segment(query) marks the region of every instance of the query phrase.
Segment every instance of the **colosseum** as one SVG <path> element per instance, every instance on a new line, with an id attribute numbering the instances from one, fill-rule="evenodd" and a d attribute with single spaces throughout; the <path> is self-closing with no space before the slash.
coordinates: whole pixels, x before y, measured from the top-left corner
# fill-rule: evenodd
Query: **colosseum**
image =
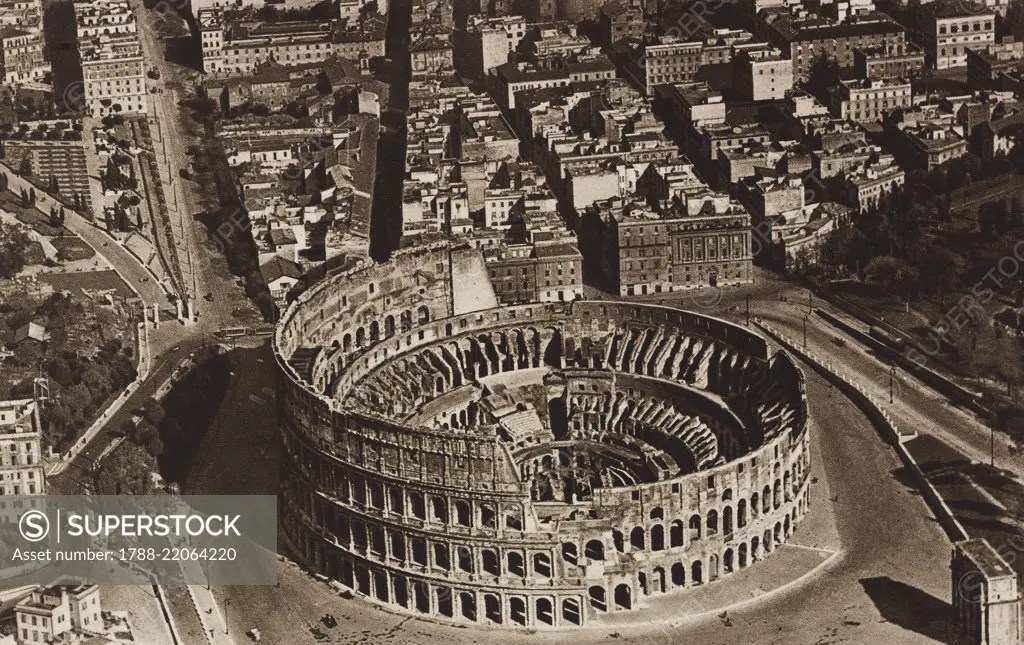
<path id="1" fill-rule="evenodd" d="M 807 511 L 809 476 L 807 411 L 802 374 L 786 353 L 772 352 L 763 337 L 723 320 L 662 306 L 604 301 L 497 306 L 477 252 L 436 244 L 397 252 L 388 263 L 364 265 L 330 276 L 300 296 L 282 317 L 274 337 L 285 466 L 280 519 L 285 542 L 304 565 L 367 598 L 401 611 L 487 625 L 539 627 L 596 624 L 608 613 L 639 609 L 654 595 L 684 593 L 764 560 L 791 535 Z"/>

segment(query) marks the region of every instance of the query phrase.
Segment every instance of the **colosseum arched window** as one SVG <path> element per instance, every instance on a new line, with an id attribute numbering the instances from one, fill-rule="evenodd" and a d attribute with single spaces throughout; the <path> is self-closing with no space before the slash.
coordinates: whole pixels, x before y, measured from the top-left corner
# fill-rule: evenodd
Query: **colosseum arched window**
<path id="1" fill-rule="evenodd" d="M 691 564 L 691 576 L 690 576 L 692 585 L 699 585 L 703 584 L 703 566 L 701 561 L 697 560 Z"/>
<path id="2" fill-rule="evenodd" d="M 615 587 L 614 596 L 616 608 L 628 610 L 632 608 L 632 591 L 627 584 L 620 584 Z"/>
<path id="3" fill-rule="evenodd" d="M 585 551 L 585 555 L 589 560 L 602 561 L 605 559 L 605 546 L 600 540 L 591 540 L 586 543 Z"/>
<path id="4" fill-rule="evenodd" d="M 485 549 L 481 551 L 483 570 L 488 573 L 495 576 L 501 575 L 501 570 L 500 561 L 495 551 L 489 549 Z"/>
<path id="5" fill-rule="evenodd" d="M 717 511 L 712 510 L 707 513 L 706 520 L 707 534 L 708 536 L 717 535 L 719 527 Z"/>
<path id="6" fill-rule="evenodd" d="M 534 573 L 542 577 L 549 578 L 552 574 L 551 559 L 548 553 L 536 553 L 533 557 L 533 567 Z"/>
<path id="7" fill-rule="evenodd" d="M 526 572 L 524 556 L 521 552 L 515 551 L 509 551 L 507 554 L 507 564 L 506 569 L 511 573 L 518 576 L 525 576 Z"/>
<path id="8" fill-rule="evenodd" d="M 645 550 L 645 530 L 641 527 L 636 527 L 631 531 L 630 538 L 630 543 L 634 551 L 635 550 L 641 551 Z"/>
<path id="9" fill-rule="evenodd" d="M 693 542 L 701 539 L 702 529 L 702 525 L 701 516 L 695 514 L 690 517 L 689 521 L 690 541 Z"/>
<path id="10" fill-rule="evenodd" d="M 733 532 L 733 508 L 727 505 L 722 512 L 722 529 L 724 534 L 728 536 Z"/>
<path id="11" fill-rule="evenodd" d="M 772 498 L 773 502 L 772 504 L 773 508 L 777 510 L 781 507 L 782 503 L 782 485 L 781 480 L 776 479 L 774 483 L 773 488 Z"/>
<path id="12" fill-rule="evenodd" d="M 650 532 L 651 546 L 651 551 L 659 551 L 664 550 L 665 546 L 664 541 L 664 528 L 660 523 L 652 527 Z"/>
<path id="13" fill-rule="evenodd" d="M 737 506 L 737 526 L 741 528 L 745 527 L 747 523 L 747 501 L 744 499 L 739 499 Z"/>
<path id="14" fill-rule="evenodd" d="M 684 544 L 684 526 L 681 520 L 678 519 L 673 521 L 670 527 L 670 548 L 682 547 Z"/>
<path id="15" fill-rule="evenodd" d="M 606 592 L 603 586 L 594 585 L 594 586 L 589 587 L 588 592 L 591 607 L 597 611 L 602 612 L 606 612 L 608 608 L 607 605 Z"/>

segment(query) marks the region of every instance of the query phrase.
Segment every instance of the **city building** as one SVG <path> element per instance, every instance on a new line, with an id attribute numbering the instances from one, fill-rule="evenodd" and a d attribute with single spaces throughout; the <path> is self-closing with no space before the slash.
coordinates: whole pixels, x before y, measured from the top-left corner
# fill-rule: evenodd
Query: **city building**
<path id="1" fill-rule="evenodd" d="M 849 207 L 833 202 L 807 204 L 802 207 L 780 212 L 765 219 L 765 224 L 757 229 L 771 243 L 759 247 L 762 254 L 766 254 L 762 261 L 766 261 L 781 269 L 804 268 L 816 264 L 819 258 L 819 250 L 830 234 L 840 223 L 852 221 L 852 211 Z"/>
<path id="2" fill-rule="evenodd" d="M 97 117 L 113 113 L 124 114 L 147 114 L 149 107 L 149 97 L 146 85 L 145 64 L 137 34 L 116 38 L 100 37 L 90 43 L 80 43 L 83 79 L 83 93 L 87 111 Z"/>
<path id="3" fill-rule="evenodd" d="M 100 635 L 105 632 L 102 616 L 102 604 L 99 584 L 84 584 L 76 586 L 43 587 L 34 591 L 15 605 L 14 611 L 17 636 L 22 644 L 63 642 L 72 643 L 81 643 L 91 636 Z"/>
<path id="4" fill-rule="evenodd" d="M 645 29 L 646 23 L 643 3 L 638 0 L 610 0 L 600 6 L 597 27 L 600 38 L 605 45 L 610 47 L 614 43 L 624 39 L 643 40 L 645 35 Z"/>
<path id="5" fill-rule="evenodd" d="M 127 114 L 147 114 L 149 107 L 149 96 L 146 84 L 146 68 L 134 15 L 125 0 L 89 0 L 74 3 L 83 81 L 83 95 L 86 111 L 94 117 L 101 117 L 112 113 Z"/>
<path id="6" fill-rule="evenodd" d="M 411 68 L 414 75 L 431 75 L 454 71 L 454 61 L 452 44 L 448 38 L 435 35 L 417 39 L 410 45 Z"/>
<path id="7" fill-rule="evenodd" d="M 905 182 L 905 174 L 903 170 L 888 159 L 880 161 L 869 159 L 844 169 L 841 174 L 841 202 L 861 212 L 880 205 L 882 198 L 903 186 Z"/>
<path id="8" fill-rule="evenodd" d="M 995 13 L 967 0 L 938 0 L 922 6 L 916 13 L 919 21 L 919 28 L 916 32 L 922 40 L 921 45 L 925 53 L 927 65 L 940 70 L 967 66 L 967 49 L 982 49 L 995 42 Z"/>
<path id="9" fill-rule="evenodd" d="M 793 71 L 796 78 L 806 78 L 816 60 L 823 56 L 836 60 L 840 67 L 853 67 L 855 50 L 876 47 L 898 47 L 905 42 L 904 28 L 884 14 L 872 13 L 854 16 L 841 23 L 830 19 L 780 7 L 771 7 L 750 15 L 751 29 L 755 35 L 781 50 L 784 55 L 793 60 Z"/>
<path id="10" fill-rule="evenodd" d="M 42 34 L 38 29 L 30 31 L 21 28 L 6 26 L 0 29 L 0 72 L 5 84 L 18 84 L 32 81 L 41 82 L 50 71 L 50 64 L 45 60 L 44 51 L 44 40 Z"/>
<path id="11" fill-rule="evenodd" d="M 794 77 L 792 60 L 777 49 L 746 49 L 737 53 L 733 60 L 735 80 L 734 87 L 742 98 L 755 101 L 782 100 L 793 89 Z"/>
<path id="12" fill-rule="evenodd" d="M 602 259 L 605 276 L 619 295 L 627 296 L 676 291 L 699 287 L 735 285 L 749 283 L 752 279 L 751 220 L 747 210 L 724 194 L 705 190 L 686 193 L 671 210 L 659 211 L 628 203 L 597 203 L 597 209 L 604 222 Z"/>
<path id="13" fill-rule="evenodd" d="M 913 77 L 921 73 L 925 66 L 925 54 L 921 49 L 912 43 L 906 42 L 899 42 L 881 46 L 854 49 L 854 68 L 857 78 L 864 79 L 903 79 Z"/>
<path id="14" fill-rule="evenodd" d="M 967 142 L 963 134 L 963 127 L 957 122 L 956 115 L 940 106 L 930 104 L 896 110 L 888 114 L 883 122 L 883 132 L 886 137 L 887 145 L 901 165 L 906 169 L 919 169 L 928 171 L 949 160 L 960 157 L 967 152 Z"/>
<path id="15" fill-rule="evenodd" d="M 44 470 L 42 460 L 42 428 L 40 418 L 39 402 L 34 399 L 20 399 L 18 400 L 0 401 L 0 495 L 41 495 L 45 493 Z"/>
<path id="16" fill-rule="evenodd" d="M 1014 91 L 1019 85 L 1019 74 L 1024 68 L 1024 42 L 1015 41 L 1009 37 L 1000 42 L 980 47 L 968 47 L 966 51 L 966 60 L 968 76 L 968 84 L 971 90 L 977 91 L 994 90 L 1007 90 Z"/>
<path id="17" fill-rule="evenodd" d="M 261 65 L 273 61 L 283 65 L 294 65 L 322 61 L 327 58 L 336 57 L 356 61 L 365 69 L 371 58 L 384 56 L 384 20 L 378 15 L 361 16 L 357 21 L 330 20 L 326 21 L 268 21 L 227 19 L 221 9 L 203 9 L 197 17 L 200 33 L 204 68 L 208 75 L 249 75 Z"/>
<path id="18" fill-rule="evenodd" d="M 912 90 L 910 82 L 904 79 L 869 79 L 843 80 L 831 91 L 831 112 L 837 117 L 858 122 L 871 122 L 880 121 L 891 110 L 912 106 Z"/>

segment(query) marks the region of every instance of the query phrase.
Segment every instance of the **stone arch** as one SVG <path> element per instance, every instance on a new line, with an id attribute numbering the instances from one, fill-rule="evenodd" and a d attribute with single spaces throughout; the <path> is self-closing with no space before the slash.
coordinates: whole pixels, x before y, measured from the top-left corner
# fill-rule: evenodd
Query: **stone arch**
<path id="1" fill-rule="evenodd" d="M 686 568 L 684 564 L 680 562 L 675 562 L 671 568 L 671 576 L 673 587 L 685 587 L 686 583 Z"/>
<path id="2" fill-rule="evenodd" d="M 630 543 L 633 549 L 634 550 L 643 551 L 646 547 L 646 538 L 644 529 L 641 527 L 634 527 L 630 534 Z"/>
<path id="3" fill-rule="evenodd" d="M 734 552 L 732 548 L 728 548 L 724 553 L 722 558 L 723 566 L 723 573 L 726 574 L 732 573 L 734 569 Z"/>
<path id="4" fill-rule="evenodd" d="M 452 595 L 452 591 L 449 587 L 443 586 L 438 586 L 435 590 L 435 597 L 437 610 L 440 615 L 450 618 L 454 618 L 454 600 Z"/>
<path id="5" fill-rule="evenodd" d="M 620 609 L 624 609 L 628 610 L 632 608 L 632 591 L 628 585 L 623 583 L 616 586 L 614 592 L 614 599 L 616 607 Z"/>
<path id="6" fill-rule="evenodd" d="M 468 547 L 464 545 L 460 545 L 456 547 L 456 551 L 458 564 L 458 569 L 467 573 L 474 573 L 474 559 L 472 550 Z"/>
<path id="7" fill-rule="evenodd" d="M 513 622 L 524 626 L 528 624 L 527 604 L 525 599 L 517 596 L 509 597 L 509 619 Z"/>
<path id="8" fill-rule="evenodd" d="M 508 551 L 506 559 L 506 570 L 511 573 L 524 578 L 526 574 L 525 561 L 523 554 L 517 551 Z"/>
<path id="9" fill-rule="evenodd" d="M 608 611 L 608 608 L 605 588 L 603 586 L 596 585 L 589 587 L 588 594 L 591 607 L 596 611 L 600 612 L 604 612 Z"/>
<path id="10" fill-rule="evenodd" d="M 714 582 L 719 578 L 720 572 L 720 567 L 719 556 L 713 552 L 708 558 L 708 582 Z"/>
<path id="11" fill-rule="evenodd" d="M 585 555 L 589 560 L 602 561 L 605 559 L 605 546 L 603 542 L 596 539 L 592 539 L 587 542 L 585 546 Z"/>
<path id="12" fill-rule="evenodd" d="M 777 510 L 781 507 L 782 503 L 782 484 L 780 479 L 776 479 L 773 485 L 772 494 L 772 507 Z"/>
<path id="13" fill-rule="evenodd" d="M 740 569 L 745 568 L 748 564 L 748 549 L 747 544 L 744 542 L 738 546 L 738 565 Z"/>
<path id="14" fill-rule="evenodd" d="M 364 347 L 366 340 L 366 333 L 365 328 L 361 326 L 356 330 L 355 341 L 356 347 Z"/>
<path id="15" fill-rule="evenodd" d="M 456 521 L 459 525 L 468 527 L 472 526 L 472 516 L 470 504 L 463 500 L 456 500 L 454 504 L 456 513 Z"/>
<path id="16" fill-rule="evenodd" d="M 536 553 L 533 557 L 533 569 L 535 574 L 547 578 L 551 578 L 553 573 L 551 559 L 549 553 Z"/>
<path id="17" fill-rule="evenodd" d="M 652 585 L 652 589 L 651 593 L 654 594 L 664 593 L 668 590 L 666 586 L 667 582 L 665 569 L 659 566 L 654 568 L 652 571 L 651 581 Z"/>
<path id="18" fill-rule="evenodd" d="M 554 625 L 555 619 L 553 605 L 551 599 L 544 597 L 540 597 L 535 600 L 536 618 L 538 622 L 549 625 Z"/>
<path id="19" fill-rule="evenodd" d="M 570 542 L 566 542 L 562 544 L 562 549 L 561 551 L 563 560 L 571 564 L 578 565 L 579 563 L 579 557 L 577 544 Z"/>
<path id="20" fill-rule="evenodd" d="M 578 625 L 582 625 L 582 612 L 579 599 L 574 597 L 562 599 L 562 605 L 561 609 L 562 615 L 562 619 L 569 624 Z"/>
<path id="21" fill-rule="evenodd" d="M 624 536 L 622 532 L 616 529 L 613 529 L 612 534 L 613 545 L 617 551 L 621 553 L 625 551 Z"/>
<path id="22" fill-rule="evenodd" d="M 416 312 L 417 318 L 417 324 L 422 325 L 426 324 L 431 320 L 429 308 L 425 305 L 422 305 L 417 308 Z"/>
<path id="23" fill-rule="evenodd" d="M 791 479 L 791 474 L 788 470 L 784 473 L 783 482 L 783 490 L 784 500 L 787 502 L 791 501 L 792 496 L 791 493 L 791 488 L 792 484 Z"/>
<path id="24" fill-rule="evenodd" d="M 476 622 L 477 618 L 476 599 L 474 594 L 467 592 L 461 592 L 459 595 L 459 600 L 462 616 L 468 620 Z"/>
<path id="25" fill-rule="evenodd" d="M 481 551 L 483 570 L 487 573 L 491 575 L 497 576 L 501 575 L 501 564 L 496 552 L 491 549 L 484 549 Z"/>
<path id="26" fill-rule="evenodd" d="M 747 520 L 747 503 L 746 499 L 739 499 L 737 506 L 737 527 L 742 528 L 746 526 Z"/>
<path id="27" fill-rule="evenodd" d="M 702 523 L 700 515 L 694 513 L 689 520 L 690 542 L 696 541 L 701 539 L 702 527 Z"/>
<path id="28" fill-rule="evenodd" d="M 502 613 L 500 597 L 494 594 L 484 594 L 484 606 L 486 619 L 496 624 L 502 624 Z"/>
<path id="29" fill-rule="evenodd" d="M 771 500 L 772 492 L 770 486 L 766 485 L 762 492 L 762 512 L 766 514 L 771 511 Z"/>
<path id="30" fill-rule="evenodd" d="M 733 510 L 731 506 L 727 506 L 723 508 L 722 515 L 722 529 L 724 534 L 727 535 L 731 534 L 733 530 Z"/>
<path id="31" fill-rule="evenodd" d="M 681 547 L 684 545 L 684 526 L 682 520 L 677 519 L 672 522 L 670 529 L 670 540 L 669 544 L 670 548 Z"/>
<path id="32" fill-rule="evenodd" d="M 343 346 L 343 351 L 347 352 L 351 350 L 352 342 L 352 336 L 350 333 L 346 333 L 343 337 L 342 348 Z"/>
<path id="33" fill-rule="evenodd" d="M 664 519 L 664 512 L 663 508 L 659 506 L 652 509 L 649 514 L 649 519 L 654 520 L 660 520 Z"/>
<path id="34" fill-rule="evenodd" d="M 370 324 L 369 328 L 370 342 L 376 342 L 380 340 L 380 325 L 377 320 L 373 320 Z"/>
<path id="35" fill-rule="evenodd" d="M 691 566 L 691 584 L 695 586 L 703 584 L 703 566 L 701 560 L 694 560 Z"/>
<path id="36" fill-rule="evenodd" d="M 393 336 L 396 332 L 396 318 L 390 314 L 385 317 L 384 322 L 385 337 L 389 337 Z"/>
<path id="37" fill-rule="evenodd" d="M 706 516 L 706 521 L 707 535 L 711 536 L 717 534 L 719 529 L 718 514 L 716 510 L 709 510 Z"/>
<path id="38" fill-rule="evenodd" d="M 789 515 L 786 515 L 784 519 L 783 528 L 783 533 L 785 538 L 789 538 L 791 531 L 791 520 Z"/>
<path id="39" fill-rule="evenodd" d="M 664 535 L 664 528 L 662 524 L 657 524 L 652 527 L 650 532 L 651 548 L 652 551 L 659 551 L 664 550 L 665 546 Z"/>

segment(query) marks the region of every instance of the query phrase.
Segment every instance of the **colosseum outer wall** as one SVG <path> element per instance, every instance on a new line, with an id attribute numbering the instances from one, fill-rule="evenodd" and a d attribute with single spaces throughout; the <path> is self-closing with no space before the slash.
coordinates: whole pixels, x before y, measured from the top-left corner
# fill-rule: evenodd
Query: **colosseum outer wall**
<path id="1" fill-rule="evenodd" d="M 443 276 L 446 251 L 433 249 L 422 255 L 333 277 L 307 294 L 287 312 L 274 339 L 281 377 L 282 438 L 287 453 L 282 527 L 295 552 L 311 568 L 375 600 L 405 610 L 457 620 L 512 626 L 585 624 L 609 612 L 635 609 L 652 596 L 708 584 L 765 558 L 792 533 L 807 509 L 809 458 L 801 374 L 786 354 L 770 356 L 764 339 L 730 323 L 668 308 L 618 303 L 574 303 L 570 305 L 524 305 L 452 317 L 444 277 L 417 275 L 410 267 L 434 265 Z M 523 482 L 523 469 L 495 428 L 483 424 L 472 432 L 406 427 L 383 412 L 346 405 L 344 396 L 365 376 L 421 348 L 494 330 L 531 325 L 548 347 L 560 325 L 597 331 L 630 324 L 665 325 L 715 340 L 745 357 L 774 393 L 760 405 L 795 409 L 793 424 L 784 431 L 745 439 L 755 443 L 713 467 L 662 481 L 602 489 L 587 503 L 536 502 Z M 620 381 L 667 396 L 680 387 L 625 368 Z M 746 395 L 709 380 L 709 385 L 732 400 Z M 756 404 L 737 411 L 751 425 Z M 402 318 L 422 305 L 429 315 Z"/>

